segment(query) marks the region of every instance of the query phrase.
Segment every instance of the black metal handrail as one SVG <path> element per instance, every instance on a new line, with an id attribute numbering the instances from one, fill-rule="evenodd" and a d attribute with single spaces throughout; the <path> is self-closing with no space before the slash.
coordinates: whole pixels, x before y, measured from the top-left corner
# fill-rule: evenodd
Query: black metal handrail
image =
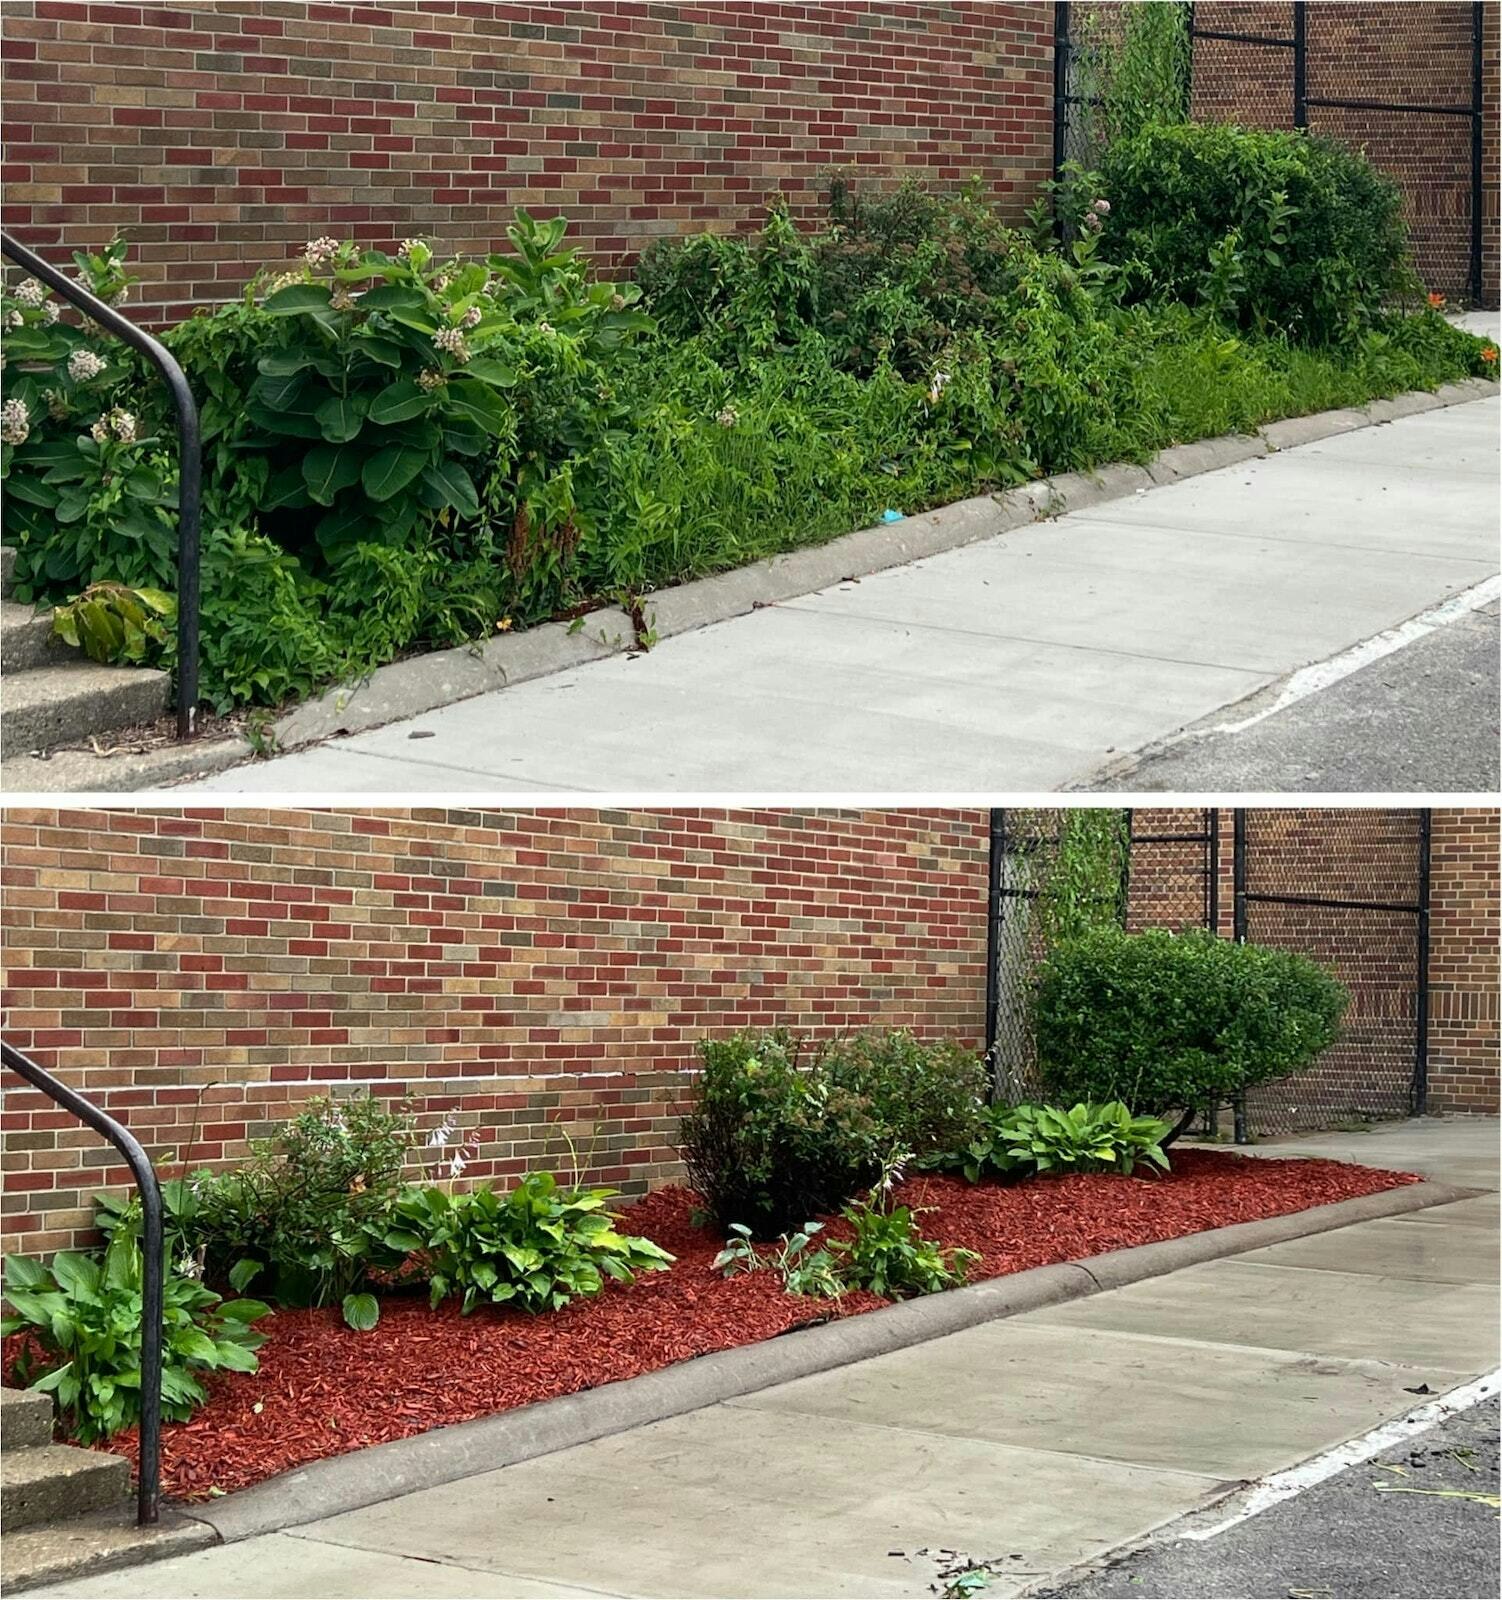
<path id="1" fill-rule="evenodd" d="M 158 368 L 172 395 L 177 416 L 179 440 L 179 462 L 176 713 L 178 738 L 191 739 L 196 733 L 199 655 L 199 586 L 201 503 L 201 444 L 197 407 L 182 368 L 158 340 L 6 233 L 0 232 L 0 254 L 22 267 L 95 322 L 147 357 Z"/>
<path id="2" fill-rule="evenodd" d="M 141 1412 L 138 1481 L 138 1522 L 143 1525 L 155 1524 L 159 1516 L 164 1247 L 162 1198 L 153 1165 L 138 1141 L 123 1125 L 68 1087 L 13 1046 L 0 1042 L 0 1060 L 26 1081 L 110 1141 L 130 1168 L 142 1201 L 143 1260 L 140 1395 Z"/>

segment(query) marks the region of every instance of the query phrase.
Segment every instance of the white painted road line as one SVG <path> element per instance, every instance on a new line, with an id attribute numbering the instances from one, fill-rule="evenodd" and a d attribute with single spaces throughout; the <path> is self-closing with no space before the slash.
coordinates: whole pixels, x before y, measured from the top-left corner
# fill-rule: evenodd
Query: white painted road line
<path id="1" fill-rule="evenodd" d="M 1293 673 L 1275 702 L 1247 718 L 1194 731 L 1193 737 L 1240 732 L 1335 684 L 1351 674 L 1502 597 L 1502 575 L 1493 576 L 1396 627 L 1373 636 L 1328 659 L 1306 666 Z"/>
<path id="2" fill-rule="evenodd" d="M 1206 1541 L 1284 1501 L 1294 1497 L 1346 1469 L 1359 1464 L 1403 1442 L 1449 1416 L 1468 1409 L 1502 1391 L 1502 1368 L 1449 1392 L 1361 1436 L 1283 1472 L 1275 1473 L 1260 1481 L 1238 1513 L 1210 1527 L 1185 1533 L 1183 1539 Z"/>

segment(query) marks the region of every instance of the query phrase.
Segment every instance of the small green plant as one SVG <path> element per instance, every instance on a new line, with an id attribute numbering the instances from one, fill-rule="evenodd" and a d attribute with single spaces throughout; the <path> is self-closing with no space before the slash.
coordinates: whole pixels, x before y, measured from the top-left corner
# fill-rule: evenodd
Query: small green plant
<path id="1" fill-rule="evenodd" d="M 532 1313 L 560 1309 L 574 1299 L 599 1294 L 607 1279 L 630 1283 L 638 1272 L 665 1270 L 674 1258 L 648 1239 L 617 1231 L 618 1216 L 606 1208 L 615 1191 L 562 1185 L 550 1174 L 534 1172 L 505 1195 L 487 1186 L 455 1196 L 436 1184 L 404 1191 L 396 1205 L 394 1226 L 384 1238 L 388 1249 L 420 1257 L 434 1307 L 450 1295 L 459 1295 L 465 1315 L 482 1303 L 510 1305 Z"/>
<path id="2" fill-rule="evenodd" d="M 976 1252 L 961 1248 L 947 1248 L 923 1236 L 910 1206 L 893 1204 L 893 1192 L 911 1155 L 894 1152 L 885 1163 L 878 1181 L 860 1202 L 844 1207 L 841 1214 L 852 1230 L 850 1239 L 836 1244 L 840 1257 L 840 1276 L 845 1283 L 891 1298 L 939 1292 L 966 1283 L 971 1266 L 981 1258 Z"/>
<path id="3" fill-rule="evenodd" d="M 137 1422 L 140 1415 L 142 1299 L 142 1255 L 135 1237 L 123 1230 L 115 1233 L 101 1261 L 79 1252 L 59 1252 L 49 1265 L 24 1257 L 6 1257 L 4 1299 L 11 1311 L 0 1322 L 0 1334 L 24 1333 L 28 1336 L 15 1365 L 21 1382 L 55 1396 L 69 1434 L 88 1444 L 104 1440 Z M 206 1397 L 201 1375 L 217 1371 L 255 1372 L 259 1363 L 254 1353 L 265 1337 L 250 1326 L 269 1312 L 262 1302 L 246 1299 L 225 1300 L 192 1278 L 169 1270 L 165 1277 L 162 1380 L 163 1414 L 168 1420 L 187 1421 Z"/>
<path id="4" fill-rule="evenodd" d="M 1011 1159 L 1040 1173 L 1114 1171 L 1127 1176 L 1144 1163 L 1168 1170 L 1169 1162 L 1161 1146 L 1174 1124 L 1154 1117 L 1135 1116 L 1119 1101 L 1104 1104 L 1079 1103 L 1070 1108 L 1032 1105 L 1016 1106 L 1001 1123 L 1000 1132 L 1008 1142 L 1007 1153 Z"/>
<path id="5" fill-rule="evenodd" d="M 750 1228 L 743 1224 L 732 1224 L 729 1230 L 730 1238 L 711 1264 L 728 1278 L 744 1272 L 768 1269 L 780 1275 L 786 1292 L 821 1298 L 836 1298 L 846 1290 L 840 1275 L 840 1263 L 834 1251 L 821 1245 L 814 1249 L 814 1240 L 823 1230 L 823 1224 L 810 1221 L 794 1232 L 782 1235 L 771 1248 L 758 1252 Z"/>
<path id="6" fill-rule="evenodd" d="M 1219 939 L 1200 929 L 1176 935 L 1160 929 L 1130 934 L 1102 927 L 1056 947 L 1042 960 L 1035 979 L 1034 1028 L 1042 1083 L 1056 1103 L 1121 1101 L 1140 1115 L 1180 1114 L 1305 1068 L 1336 1039 L 1350 995 L 1330 972 L 1301 954 Z"/>

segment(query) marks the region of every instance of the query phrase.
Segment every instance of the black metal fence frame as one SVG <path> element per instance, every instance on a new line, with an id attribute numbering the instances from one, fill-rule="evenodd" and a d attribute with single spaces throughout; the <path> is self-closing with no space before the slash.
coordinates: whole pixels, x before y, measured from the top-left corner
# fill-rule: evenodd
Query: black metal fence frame
<path id="1" fill-rule="evenodd" d="M 1471 9 L 1472 62 L 1470 103 L 1464 106 L 1317 96 L 1308 94 L 1307 68 L 1308 50 L 1307 0 L 1293 0 L 1291 35 L 1287 37 L 1198 27 L 1195 4 L 1188 4 L 1191 83 L 1194 66 L 1194 43 L 1200 39 L 1290 50 L 1293 128 L 1307 130 L 1309 107 L 1468 118 L 1470 122 L 1471 208 L 1467 293 L 1472 302 L 1480 303 L 1483 293 L 1484 186 L 1483 169 L 1483 68 L 1485 17 L 1483 0 L 1474 0 Z M 1069 93 L 1070 7 L 1068 0 L 1055 0 L 1055 31 L 1053 161 L 1055 180 L 1064 165 L 1071 106 L 1088 103 L 1085 97 Z"/>
<path id="2" fill-rule="evenodd" d="M 1239 943 L 1248 940 L 1249 905 L 1263 903 L 1410 915 L 1415 918 L 1415 1016 L 1414 1067 L 1408 1100 L 1411 1115 L 1423 1115 L 1427 1110 L 1429 1041 L 1432 808 L 1418 808 L 1417 895 L 1413 902 L 1369 900 L 1331 896 L 1290 895 L 1249 890 L 1249 851 L 1246 808 L 1235 808 L 1233 830 L 1233 936 Z M 1236 1143 L 1248 1143 L 1244 1102 L 1236 1102 Z"/>
<path id="3" fill-rule="evenodd" d="M 199 688 L 201 499 L 201 435 L 196 403 L 182 368 L 159 341 L 8 234 L 0 233 L 0 253 L 50 288 L 93 321 L 147 357 L 159 370 L 171 393 L 177 418 L 179 441 L 179 504 L 178 508 L 176 718 L 178 739 L 189 740 L 196 735 Z"/>

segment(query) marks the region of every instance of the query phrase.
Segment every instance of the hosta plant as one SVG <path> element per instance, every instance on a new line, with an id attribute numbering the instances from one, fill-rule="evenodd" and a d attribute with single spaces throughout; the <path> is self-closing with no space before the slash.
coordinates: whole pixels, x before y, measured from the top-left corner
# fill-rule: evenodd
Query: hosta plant
<path id="1" fill-rule="evenodd" d="M 486 1302 L 537 1312 L 560 1309 L 573 1299 L 598 1294 L 608 1278 L 630 1283 L 638 1272 L 664 1270 L 675 1259 L 650 1240 L 616 1231 L 617 1216 L 605 1208 L 616 1191 L 560 1185 L 551 1174 L 533 1173 L 506 1194 L 486 1186 L 455 1195 L 437 1185 L 409 1188 L 397 1202 L 398 1223 L 384 1241 L 392 1249 L 410 1252 L 421 1261 L 429 1279 L 431 1303 L 436 1307 L 447 1296 L 458 1295 L 465 1313 Z"/>
<path id="2" fill-rule="evenodd" d="M 4 1264 L 7 1313 L 0 1321 L 0 1332 L 28 1334 L 16 1363 L 17 1376 L 31 1387 L 54 1395 L 69 1434 L 86 1443 L 104 1440 L 140 1420 L 143 1255 L 135 1238 L 123 1231 L 115 1235 L 101 1260 L 79 1252 L 61 1252 L 48 1265 L 26 1257 L 7 1257 Z M 248 1298 L 225 1301 L 191 1277 L 168 1270 L 165 1278 L 162 1381 L 163 1415 L 171 1421 L 187 1421 L 206 1397 L 202 1375 L 216 1371 L 255 1372 L 258 1364 L 255 1352 L 265 1337 L 250 1326 L 268 1313 L 265 1304 Z"/>

